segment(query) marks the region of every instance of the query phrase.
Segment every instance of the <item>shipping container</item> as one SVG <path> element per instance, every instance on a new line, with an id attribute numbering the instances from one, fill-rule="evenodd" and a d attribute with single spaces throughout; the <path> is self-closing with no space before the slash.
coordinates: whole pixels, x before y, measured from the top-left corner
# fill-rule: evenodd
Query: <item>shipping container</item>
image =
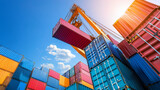
<path id="1" fill-rule="evenodd" d="M 93 90 L 81 84 L 77 83 L 74 84 L 66 88 L 66 90 Z"/>
<path id="2" fill-rule="evenodd" d="M 123 55 L 120 49 L 109 40 L 105 37 L 102 35 L 99 36 L 92 41 L 85 49 L 85 53 L 87 58 L 87 63 L 88 61 L 89 68 L 93 68 L 94 67 L 100 63 L 104 60 L 106 59 L 113 54 L 114 55 L 122 62 L 127 65 L 129 66 L 129 64 Z"/>
<path id="3" fill-rule="evenodd" d="M 129 59 L 128 60 L 131 66 L 140 78 L 142 82 L 143 82 L 145 86 L 148 86 L 149 85 L 160 81 L 160 77 L 156 73 L 149 65 L 139 54 L 136 54 Z"/>
<path id="4" fill-rule="evenodd" d="M 107 36 L 113 44 L 117 46 L 119 43 L 119 42 L 114 39 L 109 35 L 107 35 Z"/>
<path id="5" fill-rule="evenodd" d="M 155 83 L 149 86 L 148 89 L 151 90 L 160 90 L 160 82 L 156 82 L 158 83 Z"/>
<path id="6" fill-rule="evenodd" d="M 0 85 L 0 90 L 5 90 L 5 87 Z"/>
<path id="7" fill-rule="evenodd" d="M 70 75 L 71 78 L 74 74 L 75 76 L 75 70 L 73 66 L 69 71 Z"/>
<path id="8" fill-rule="evenodd" d="M 58 80 L 54 78 L 49 76 L 48 78 L 47 85 L 56 89 L 60 88 L 59 87 L 59 81 Z"/>
<path id="9" fill-rule="evenodd" d="M 70 82 L 70 85 L 74 84 L 76 81 L 75 75 L 69 78 Z"/>
<path id="10" fill-rule="evenodd" d="M 43 82 L 47 82 L 48 74 L 50 72 L 46 72 L 41 70 L 37 68 L 34 68 L 32 74 L 32 76 L 31 77 L 38 80 Z"/>
<path id="11" fill-rule="evenodd" d="M 79 82 L 83 80 L 84 81 L 90 84 L 92 84 L 92 82 L 91 77 L 88 76 L 83 73 L 76 73 L 76 81 Z"/>
<path id="12" fill-rule="evenodd" d="M 125 41 L 127 40 L 124 40 L 118 44 L 118 46 L 126 57 L 126 58 L 130 58 L 132 56 L 137 53 L 136 49 L 132 46 L 128 44 L 129 43 Z"/>
<path id="13" fill-rule="evenodd" d="M 119 90 L 130 88 L 128 89 L 143 90 L 143 87 L 138 77 L 136 77 L 135 73 L 131 70 L 125 65 L 121 62 L 115 57 L 114 56 L 110 56 L 110 57 L 92 69 L 91 70 L 91 74 L 94 87 L 94 89 L 105 89 L 116 90 L 121 89 Z"/>
<path id="14" fill-rule="evenodd" d="M 90 77 L 91 77 L 89 72 L 86 71 L 80 68 L 78 71 L 80 71 L 76 73 L 82 73 Z"/>
<path id="15" fill-rule="evenodd" d="M 91 89 L 94 89 L 92 84 L 90 84 L 82 80 L 79 82 L 77 82 Z"/>
<path id="16" fill-rule="evenodd" d="M 70 76 L 69 72 L 71 72 L 69 70 L 63 74 L 64 77 L 69 78 Z"/>
<path id="17" fill-rule="evenodd" d="M 30 78 L 27 88 L 31 89 L 32 90 L 45 90 L 46 86 L 46 83 L 40 81 L 32 78 Z"/>
<path id="18" fill-rule="evenodd" d="M 25 90 L 25 89 L 27 85 L 26 83 L 13 79 L 12 79 L 8 86 L 7 86 L 6 90 Z"/>
<path id="19" fill-rule="evenodd" d="M 28 70 L 23 68 L 20 66 L 18 66 L 18 67 L 14 74 L 13 73 L 13 78 L 17 80 L 19 80 L 26 83 L 28 82 L 31 75 L 31 71 Z"/>
<path id="20" fill-rule="evenodd" d="M 9 83 L 12 77 L 12 74 L 11 73 L 0 69 L 0 86 L 4 85 L 2 86 L 7 86 Z M 2 88 L 4 87 L 0 87 Z"/>
<path id="21" fill-rule="evenodd" d="M 61 18 L 54 28 L 53 29 L 53 37 L 58 38 L 56 39 L 62 40 L 62 41 L 74 46 L 75 46 L 82 49 L 86 47 L 92 40 L 90 35 L 87 34 L 71 24 Z"/>
<path id="22" fill-rule="evenodd" d="M 34 63 L 31 61 L 25 58 L 23 59 L 22 60 L 19 65 L 20 66 L 31 71 L 33 70 Z"/>
<path id="23" fill-rule="evenodd" d="M 65 87 L 64 87 L 60 85 L 59 84 L 59 89 L 57 90 L 65 90 Z"/>
<path id="24" fill-rule="evenodd" d="M 113 25 L 124 38 L 129 38 L 127 37 L 132 35 L 131 34 L 138 32 L 138 29 L 140 26 L 141 25 L 146 21 L 147 21 L 156 14 L 159 10 L 158 8 L 160 7 L 157 5 L 155 5 L 146 1 L 147 0 L 135 0 L 129 7 L 126 11 L 124 15 L 123 13 L 123 16 L 120 17 L 114 24 L 115 25 Z"/>
<path id="25" fill-rule="evenodd" d="M 50 69 L 49 72 L 49 76 L 50 76 L 58 80 L 59 80 L 60 76 L 60 74 L 56 72 L 55 71 Z"/>
<path id="26" fill-rule="evenodd" d="M 15 61 L 20 62 L 23 57 L 23 56 L 15 52 L 4 47 L 0 46 L 0 55 L 2 55 Z"/>
<path id="27" fill-rule="evenodd" d="M 49 86 L 48 87 L 47 85 L 45 90 L 58 90 L 54 88 Z"/>
<path id="28" fill-rule="evenodd" d="M 60 85 L 64 87 L 68 87 L 69 85 L 69 79 L 61 75 L 60 74 L 59 85 Z"/>
<path id="29" fill-rule="evenodd" d="M 0 69 L 2 69 L 12 73 L 14 73 L 17 68 L 19 64 L 19 63 L 8 58 L 1 55 L 0 56 Z"/>
<path id="30" fill-rule="evenodd" d="M 81 61 L 79 62 L 74 66 L 75 70 L 76 73 L 80 72 L 81 68 L 82 69 L 86 71 L 89 72 L 89 70 L 88 66 L 83 63 Z"/>

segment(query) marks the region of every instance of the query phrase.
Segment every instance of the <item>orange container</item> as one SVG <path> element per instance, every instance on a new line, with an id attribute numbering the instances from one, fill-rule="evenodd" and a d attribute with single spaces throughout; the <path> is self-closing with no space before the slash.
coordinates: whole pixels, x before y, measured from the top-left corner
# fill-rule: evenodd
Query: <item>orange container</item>
<path id="1" fill-rule="evenodd" d="M 2 69 L 12 73 L 14 73 L 17 68 L 19 64 L 19 63 L 8 58 L 1 55 L 0 56 L 0 69 Z"/>
<path id="2" fill-rule="evenodd" d="M 0 69 L 0 85 L 7 86 L 9 83 L 13 75 L 12 73 L 11 75 L 11 73 Z M 0 88 L 0 90 L 1 90 L 1 89 Z"/>
<path id="3" fill-rule="evenodd" d="M 93 85 L 90 84 L 82 80 L 83 81 L 78 82 L 85 86 L 90 88 L 93 89 Z"/>
<path id="4" fill-rule="evenodd" d="M 68 87 L 69 85 L 69 79 L 61 75 L 60 74 L 59 85 L 60 85 L 64 87 Z"/>
<path id="5" fill-rule="evenodd" d="M 0 85 L 0 90 L 5 90 L 5 87 Z"/>
<path id="6" fill-rule="evenodd" d="M 148 2 L 144 0 L 135 0 L 129 7 L 124 14 L 124 15 L 119 18 L 113 25 L 124 38 L 129 38 L 127 37 L 134 33 L 136 33 L 141 24 L 145 22 L 147 20 L 148 22 L 148 19 L 154 16 L 156 16 L 154 15 L 158 12 L 156 11 L 159 10 L 159 6 Z"/>

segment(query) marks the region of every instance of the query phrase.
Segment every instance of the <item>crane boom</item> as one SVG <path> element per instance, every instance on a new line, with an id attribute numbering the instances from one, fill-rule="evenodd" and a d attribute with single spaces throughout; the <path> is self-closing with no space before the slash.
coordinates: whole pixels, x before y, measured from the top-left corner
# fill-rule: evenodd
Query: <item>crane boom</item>
<path id="1" fill-rule="evenodd" d="M 98 34 L 102 34 L 103 35 L 110 40 L 106 34 L 95 24 L 97 23 L 95 23 L 91 20 L 92 19 L 88 17 L 82 9 L 75 4 L 72 6 L 71 12 L 73 13 L 71 17 L 68 22 L 71 23 L 74 18 L 79 15 L 79 12 L 83 18 L 87 21 Z M 86 58 L 84 50 L 81 49 L 76 47 L 72 46 L 75 50 L 85 58 Z"/>

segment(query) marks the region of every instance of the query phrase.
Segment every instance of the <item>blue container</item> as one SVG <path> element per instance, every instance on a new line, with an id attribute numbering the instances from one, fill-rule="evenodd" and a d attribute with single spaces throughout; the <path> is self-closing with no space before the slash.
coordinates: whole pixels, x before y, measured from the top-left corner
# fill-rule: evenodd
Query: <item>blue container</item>
<path id="1" fill-rule="evenodd" d="M 48 87 L 47 85 L 45 90 L 58 90 L 54 88 L 53 88 L 49 86 Z"/>
<path id="2" fill-rule="evenodd" d="M 70 77 L 71 77 L 76 74 L 75 73 L 74 67 L 72 67 L 69 72 L 70 72 Z"/>
<path id="3" fill-rule="evenodd" d="M 57 79 L 50 77 L 48 77 L 47 85 L 57 89 L 59 88 L 59 81 Z"/>
<path id="4" fill-rule="evenodd" d="M 20 66 L 28 70 L 32 71 L 33 69 L 34 63 L 31 61 L 25 58 L 20 62 L 19 66 Z"/>
<path id="5" fill-rule="evenodd" d="M 148 87 L 149 90 L 160 90 L 160 82 L 158 82 Z"/>
<path id="6" fill-rule="evenodd" d="M 32 72 L 19 66 L 18 67 L 14 74 L 13 73 L 13 78 L 27 83 L 29 80 L 31 73 Z"/>
<path id="7" fill-rule="evenodd" d="M 63 74 L 64 77 L 69 78 L 70 77 L 69 70 Z"/>
<path id="8" fill-rule="evenodd" d="M 39 69 L 35 68 L 32 73 L 32 76 L 31 77 L 38 80 L 43 82 L 47 82 L 48 74 L 50 72 L 46 72 Z"/>
<path id="9" fill-rule="evenodd" d="M 25 89 L 27 85 L 27 84 L 24 83 L 14 79 L 12 79 L 6 89 L 7 90 L 25 90 Z"/>
<path id="10" fill-rule="evenodd" d="M 70 86 L 65 89 L 67 90 L 93 90 L 83 85 L 78 83 L 75 83 Z M 96 90 L 96 89 L 95 88 L 95 90 Z"/>
<path id="11" fill-rule="evenodd" d="M 140 78 L 145 85 L 146 86 L 148 86 L 150 84 L 154 84 L 152 83 L 159 82 L 160 80 L 160 78 L 157 74 L 148 64 L 139 54 L 136 54 L 134 55 L 129 59 L 128 60 L 131 66 Z"/>
<path id="12" fill-rule="evenodd" d="M 138 78 L 139 77 L 136 77 L 134 72 L 131 70 L 125 65 L 116 58 L 117 57 L 112 56 L 110 57 L 101 63 L 97 66 L 92 69 L 91 70 L 91 75 L 93 83 L 95 89 L 104 89 L 108 90 L 106 89 L 115 90 L 119 89 L 121 90 L 126 88 L 126 86 L 130 87 L 127 89 L 132 88 L 136 90 L 143 90 L 142 84 L 140 82 Z"/>
<path id="13" fill-rule="evenodd" d="M 130 66 L 128 62 L 125 58 L 123 54 L 120 49 L 109 40 L 105 37 L 104 37 L 101 35 L 96 38 L 84 49 L 86 54 L 87 60 L 89 67 L 89 68 L 93 68 L 94 67 L 106 59 L 112 54 L 116 57 L 123 63 L 128 66 Z"/>
<path id="14" fill-rule="evenodd" d="M 64 87 L 60 85 L 59 84 L 59 89 L 57 90 L 65 90 L 65 87 Z"/>
<path id="15" fill-rule="evenodd" d="M 2 55 L 15 61 L 20 62 L 23 57 L 23 56 L 13 51 L 8 49 L 1 46 L 0 47 L 0 55 Z"/>

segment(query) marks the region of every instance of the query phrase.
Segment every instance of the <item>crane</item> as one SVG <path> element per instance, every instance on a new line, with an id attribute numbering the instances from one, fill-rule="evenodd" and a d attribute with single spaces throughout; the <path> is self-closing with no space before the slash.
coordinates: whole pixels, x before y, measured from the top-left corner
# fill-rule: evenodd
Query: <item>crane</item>
<path id="1" fill-rule="evenodd" d="M 74 23 L 71 24 L 75 26 L 78 28 L 82 25 L 82 22 L 76 21 L 75 20 L 75 18 L 76 20 L 79 14 L 89 23 L 89 25 L 97 32 L 100 36 L 100 34 L 104 36 L 110 40 L 108 37 L 98 25 L 93 21 L 92 20 L 89 16 L 87 16 L 83 10 L 78 6 L 75 4 L 74 4 L 71 9 L 70 12 L 71 10 L 72 14 L 69 20 L 68 19 L 68 23 L 72 23 L 70 22 L 74 21 Z M 71 45 L 75 50 L 85 58 L 86 58 L 84 50 L 81 49 Z"/>

